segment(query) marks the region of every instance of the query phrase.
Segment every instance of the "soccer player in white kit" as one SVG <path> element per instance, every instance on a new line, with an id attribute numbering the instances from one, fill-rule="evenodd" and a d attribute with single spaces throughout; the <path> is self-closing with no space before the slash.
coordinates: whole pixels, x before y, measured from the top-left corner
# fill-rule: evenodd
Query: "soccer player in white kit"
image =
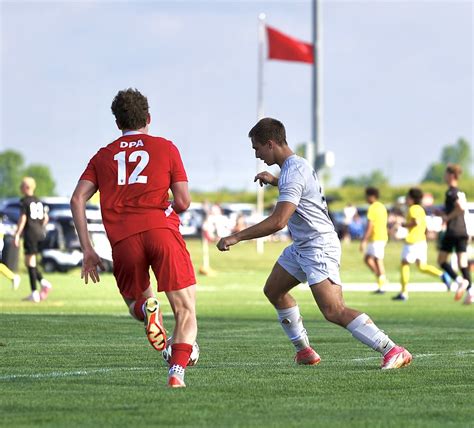
<path id="1" fill-rule="evenodd" d="M 276 309 L 281 326 L 296 349 L 295 361 L 299 364 L 316 365 L 322 360 L 311 346 L 296 301 L 290 294 L 290 290 L 300 283 L 307 281 L 317 305 L 327 320 L 345 328 L 358 340 L 382 354 L 382 369 L 401 368 L 411 363 L 412 356 L 405 348 L 398 346 L 381 330 L 376 326 L 367 314 L 346 307 L 343 299 L 339 271 L 341 251 L 340 243 L 328 214 L 327 205 L 316 173 L 306 160 L 294 154 L 287 144 L 285 126 L 277 119 L 263 118 L 248 132 L 256 156 L 270 166 L 276 164 L 282 169 L 278 179 L 267 171 L 257 174 L 254 181 L 259 181 L 260 185 L 269 184 L 279 187 L 279 196 L 277 204 L 272 214 L 262 222 L 221 239 L 216 246 L 221 251 L 228 251 L 230 247 L 241 241 L 253 239 L 273 234 L 287 225 L 293 241 L 282 253 L 269 276 L 264 288 L 265 295 Z"/>

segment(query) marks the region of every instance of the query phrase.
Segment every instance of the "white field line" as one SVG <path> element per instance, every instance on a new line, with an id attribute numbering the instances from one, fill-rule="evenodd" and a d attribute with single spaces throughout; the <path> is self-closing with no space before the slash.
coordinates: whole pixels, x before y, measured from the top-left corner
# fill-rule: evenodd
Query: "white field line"
<path id="1" fill-rule="evenodd" d="M 81 376 L 91 376 L 97 374 L 108 373 L 116 371 L 147 371 L 151 368 L 143 367 L 115 367 L 111 368 L 105 368 L 86 370 L 69 371 L 63 372 L 58 371 L 47 373 L 25 374 L 13 374 L 0 376 L 0 381 L 4 381 L 20 379 L 32 379 L 55 378 L 59 378 Z M 460 357 L 468 355 L 474 355 L 474 350 L 466 350 L 464 351 L 458 351 L 447 353 L 445 353 L 413 354 L 414 359 L 427 358 L 450 355 Z M 381 359 L 380 356 L 374 356 L 370 357 L 349 359 L 348 361 L 361 362 Z M 256 363 L 226 363 L 225 367 L 250 366 L 256 366 L 260 364 Z"/>
<path id="2" fill-rule="evenodd" d="M 464 351 L 458 351 L 447 353 L 435 353 L 417 354 L 413 354 L 413 358 L 416 359 L 428 358 L 442 356 L 449 356 L 447 355 L 462 357 L 460 356 L 470 355 L 474 355 L 474 350 L 466 350 Z M 360 362 L 368 361 L 372 360 L 381 358 L 379 356 L 372 356 L 374 357 L 358 358 L 352 359 L 349 361 Z"/>
<path id="3" fill-rule="evenodd" d="M 443 292 L 447 294 L 447 289 L 445 285 L 440 281 L 437 282 L 412 283 L 408 285 L 409 292 Z M 342 291 L 354 291 L 369 292 L 374 291 L 379 287 L 374 283 L 348 283 L 342 282 Z M 391 292 L 400 292 L 401 286 L 397 281 L 393 283 L 388 283 L 383 286 L 384 291 Z M 297 286 L 298 289 L 303 289 L 303 290 L 308 288 L 308 284 L 304 283 Z M 452 289 L 453 293 L 456 289 L 456 284 L 452 284 Z"/>
<path id="4" fill-rule="evenodd" d="M 81 376 L 88 376 L 92 375 L 97 374 L 107 373 L 115 371 L 145 371 L 149 370 L 148 368 L 134 367 L 115 367 L 113 368 L 105 368 L 85 370 L 69 371 L 64 372 L 58 371 L 47 373 L 25 374 L 18 374 L 6 375 L 0 376 L 0 380 L 29 379 L 54 378 L 68 377 Z"/>
<path id="5" fill-rule="evenodd" d="M 260 284 L 250 283 L 252 284 L 228 284 L 221 286 L 202 285 L 198 284 L 196 289 L 198 293 L 201 292 L 208 292 L 227 291 L 235 289 L 240 291 L 250 289 L 257 291 L 261 289 Z M 440 281 L 435 282 L 411 283 L 407 286 L 410 292 L 447 292 L 445 284 Z M 348 282 L 343 282 L 342 285 L 343 291 L 357 291 L 366 292 L 375 291 L 378 287 L 375 282 L 362 282 L 358 283 Z M 401 285 L 395 280 L 394 282 L 385 284 L 383 289 L 388 292 L 400 292 Z M 302 283 L 296 287 L 302 290 L 307 290 L 309 287 L 307 283 Z M 452 290 L 455 291 L 456 287 L 456 283 L 452 285 Z"/>

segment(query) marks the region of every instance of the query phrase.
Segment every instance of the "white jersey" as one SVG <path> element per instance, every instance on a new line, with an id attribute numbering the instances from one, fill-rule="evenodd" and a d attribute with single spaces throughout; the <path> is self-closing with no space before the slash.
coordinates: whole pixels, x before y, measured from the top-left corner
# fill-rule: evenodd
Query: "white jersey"
<path id="1" fill-rule="evenodd" d="M 291 217 L 288 223 L 288 228 L 297 250 L 303 250 L 316 248 L 320 249 L 326 246 L 339 246 L 340 244 L 332 222 L 329 216 L 325 197 L 316 173 L 306 160 L 294 154 L 286 159 L 282 165 L 280 177 L 278 181 L 279 195 L 278 202 L 290 202 L 297 206 L 296 210 Z"/>

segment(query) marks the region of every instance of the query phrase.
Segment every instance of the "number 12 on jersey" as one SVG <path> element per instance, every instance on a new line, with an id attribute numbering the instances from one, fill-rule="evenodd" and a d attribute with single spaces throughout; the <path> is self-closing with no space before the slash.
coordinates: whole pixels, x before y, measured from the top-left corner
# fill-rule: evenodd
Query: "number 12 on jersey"
<path id="1" fill-rule="evenodd" d="M 144 175 L 140 175 L 146 167 L 149 162 L 149 153 L 143 150 L 138 150 L 131 153 L 128 158 L 128 163 L 136 163 L 139 157 L 140 160 L 128 178 L 128 184 L 135 184 L 139 183 L 146 184 L 148 176 Z M 127 181 L 127 166 L 126 153 L 125 151 L 121 151 L 114 156 L 114 160 L 116 160 L 118 165 L 118 169 L 117 180 L 118 185 L 125 185 Z"/>

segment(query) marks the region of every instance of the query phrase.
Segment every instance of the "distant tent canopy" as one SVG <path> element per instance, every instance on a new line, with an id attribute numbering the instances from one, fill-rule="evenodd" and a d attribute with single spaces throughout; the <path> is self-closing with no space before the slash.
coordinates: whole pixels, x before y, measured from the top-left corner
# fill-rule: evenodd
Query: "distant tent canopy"
<path id="1" fill-rule="evenodd" d="M 314 59 L 314 54 L 313 45 L 296 39 L 281 32 L 271 27 L 266 26 L 268 42 L 268 58 L 270 59 L 292 61 L 308 63 L 313 63 Z"/>

